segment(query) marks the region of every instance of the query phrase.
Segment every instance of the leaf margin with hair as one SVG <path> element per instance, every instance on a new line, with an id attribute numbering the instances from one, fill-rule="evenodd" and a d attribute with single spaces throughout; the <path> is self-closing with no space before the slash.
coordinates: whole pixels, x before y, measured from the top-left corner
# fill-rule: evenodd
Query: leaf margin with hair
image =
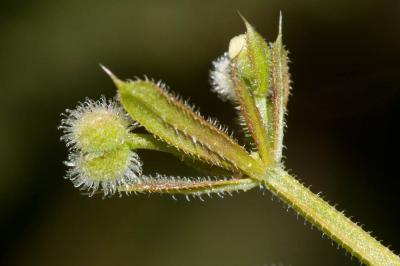
<path id="1" fill-rule="evenodd" d="M 244 148 L 239 145 L 224 132 L 206 120 L 201 116 L 174 96 L 170 95 L 159 85 L 151 81 L 142 81 L 142 80 L 127 82 L 123 82 L 115 76 L 107 69 L 105 69 L 106 73 L 111 77 L 119 92 L 119 98 L 124 108 L 132 118 L 146 128 L 149 132 L 186 154 L 188 154 L 212 165 L 216 165 L 223 168 L 234 172 L 239 169 L 249 176 L 257 176 L 261 178 L 264 175 L 265 171 L 261 162 L 251 157 Z"/>

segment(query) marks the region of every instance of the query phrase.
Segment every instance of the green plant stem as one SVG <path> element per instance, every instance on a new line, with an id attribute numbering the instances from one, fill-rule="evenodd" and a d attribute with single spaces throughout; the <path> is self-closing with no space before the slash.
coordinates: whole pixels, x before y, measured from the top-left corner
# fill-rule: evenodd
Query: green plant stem
<path id="1" fill-rule="evenodd" d="M 134 150 L 137 149 L 143 149 L 152 150 L 170 153 L 174 154 L 174 155 L 179 153 L 172 147 L 167 145 L 167 144 L 156 139 L 152 135 L 148 134 L 132 133 L 128 135 L 127 143 L 128 142 L 130 148 Z"/>
<path id="2" fill-rule="evenodd" d="M 143 193 L 157 193 L 175 195 L 198 196 L 216 194 L 222 196 L 223 194 L 240 191 L 247 191 L 259 185 L 251 179 L 247 178 L 243 179 L 211 180 L 203 179 L 194 180 L 178 178 L 179 179 L 168 177 L 161 178 L 147 177 L 141 179 L 141 182 L 127 186 L 122 186 L 120 191 Z"/>
<path id="3" fill-rule="evenodd" d="M 231 176 L 234 174 L 227 170 L 214 165 L 215 166 L 211 166 L 203 162 L 182 154 L 182 152 L 175 148 L 157 139 L 153 136 L 149 134 L 141 133 L 130 133 L 126 140 L 131 150 L 150 150 L 164 152 L 172 155 L 176 157 L 182 161 L 187 165 L 198 170 L 202 173 L 207 175 L 218 176 Z M 256 183 L 255 186 L 259 186 Z"/>
<path id="4" fill-rule="evenodd" d="M 284 201 L 307 220 L 316 226 L 325 234 L 356 257 L 362 262 L 368 265 L 400 265 L 400 258 L 396 255 L 356 224 L 320 197 L 312 192 L 284 170 L 280 169 L 269 170 L 263 181 L 266 187 Z"/>

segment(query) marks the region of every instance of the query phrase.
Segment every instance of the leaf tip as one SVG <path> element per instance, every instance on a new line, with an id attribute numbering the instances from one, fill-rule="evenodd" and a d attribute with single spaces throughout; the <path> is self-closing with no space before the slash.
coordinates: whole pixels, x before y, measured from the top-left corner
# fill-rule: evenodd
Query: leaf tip
<path id="1" fill-rule="evenodd" d="M 106 67 L 102 64 L 101 63 L 99 64 L 102 69 L 112 80 L 117 87 L 120 87 L 117 85 L 119 85 L 124 82 L 122 81 Z"/>
<path id="2" fill-rule="evenodd" d="M 281 39 L 282 37 L 282 28 L 283 18 L 282 11 L 280 11 L 279 16 L 279 20 L 278 31 L 278 35 L 277 39 Z"/>
<path id="3" fill-rule="evenodd" d="M 252 26 L 247 20 L 240 12 L 241 11 L 237 11 L 239 16 L 242 20 L 245 25 L 247 30 L 252 29 L 253 29 Z"/>

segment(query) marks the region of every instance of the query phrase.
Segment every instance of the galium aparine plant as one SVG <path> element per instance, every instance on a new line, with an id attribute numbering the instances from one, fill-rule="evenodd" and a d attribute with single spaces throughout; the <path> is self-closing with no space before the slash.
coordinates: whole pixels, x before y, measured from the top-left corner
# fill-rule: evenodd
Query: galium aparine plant
<path id="1" fill-rule="evenodd" d="M 288 64 L 288 53 L 282 42 L 282 23 L 280 19 L 278 36 L 274 42 L 266 42 L 244 18 L 246 32 L 231 39 L 228 51 L 215 61 L 210 74 L 213 90 L 224 100 L 230 101 L 238 110 L 238 119 L 251 149 L 244 148 L 215 120 L 205 118 L 184 101 L 167 90 L 163 83 L 150 80 L 123 81 L 103 66 L 104 71 L 110 76 L 118 91 L 116 101 L 108 101 L 103 97 L 98 101 L 86 100 L 74 109 L 66 111 L 60 127 L 63 131 L 62 139 L 70 150 L 69 158 L 65 164 L 69 167 L 66 178 L 71 180 L 74 186 L 86 191 L 91 195 L 101 191 L 105 195 L 139 193 L 158 193 L 196 197 L 215 194 L 220 195 L 237 191 L 246 191 L 255 187 L 265 188 L 278 197 L 305 219 L 366 265 L 400 265 L 400 258 L 339 211 L 298 181 L 287 172 L 282 161 L 283 140 L 286 109 L 291 86 Z M 205 177 L 174 177 L 157 174 L 146 176 L 142 174 L 142 163 L 136 152 L 141 149 L 153 150 L 171 154 L 179 158 L 184 163 L 205 172 Z M 147 133 L 134 132 L 138 126 L 144 127 Z"/>

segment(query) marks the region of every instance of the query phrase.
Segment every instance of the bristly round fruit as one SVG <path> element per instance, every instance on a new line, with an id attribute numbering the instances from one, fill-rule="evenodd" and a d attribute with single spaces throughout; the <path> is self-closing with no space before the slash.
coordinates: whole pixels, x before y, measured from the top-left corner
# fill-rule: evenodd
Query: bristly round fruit
<path id="1" fill-rule="evenodd" d="M 126 145 L 125 147 L 108 152 L 98 154 L 92 153 L 84 154 L 80 152 L 72 152 L 69 156 L 69 161 L 64 163 L 71 168 L 67 171 L 66 179 L 70 179 L 73 183 L 75 187 L 79 187 L 83 190 L 89 190 L 92 196 L 98 189 L 102 190 L 105 196 L 112 195 L 120 190 L 121 188 L 126 189 L 129 185 L 139 183 L 142 172 L 142 163 L 136 153 L 132 151 Z"/>
<path id="2" fill-rule="evenodd" d="M 66 110 L 65 116 L 59 128 L 63 130 L 64 134 L 61 139 L 65 141 L 68 146 L 76 149 L 81 150 L 85 153 L 90 152 L 103 152 L 113 150 L 125 145 L 126 140 L 129 133 L 129 127 L 131 123 L 130 119 L 123 110 L 116 102 L 108 101 L 102 96 L 99 101 L 95 101 L 88 99 L 84 102 L 79 104 L 74 110 Z"/>
<path id="3" fill-rule="evenodd" d="M 65 141 L 70 148 L 69 160 L 64 164 L 71 167 L 67 173 L 66 178 L 71 180 L 75 187 L 79 187 L 83 190 L 89 190 L 92 194 L 99 189 L 103 191 L 105 195 L 112 195 L 122 187 L 139 181 L 142 170 L 142 164 L 137 154 L 130 150 L 128 141 L 130 128 L 132 126 L 132 122 L 122 108 L 116 103 L 112 101 L 107 101 L 103 96 L 99 101 L 95 101 L 88 99 L 83 103 L 79 104 L 76 109 L 67 111 L 60 127 L 65 134 L 60 138 Z"/>

